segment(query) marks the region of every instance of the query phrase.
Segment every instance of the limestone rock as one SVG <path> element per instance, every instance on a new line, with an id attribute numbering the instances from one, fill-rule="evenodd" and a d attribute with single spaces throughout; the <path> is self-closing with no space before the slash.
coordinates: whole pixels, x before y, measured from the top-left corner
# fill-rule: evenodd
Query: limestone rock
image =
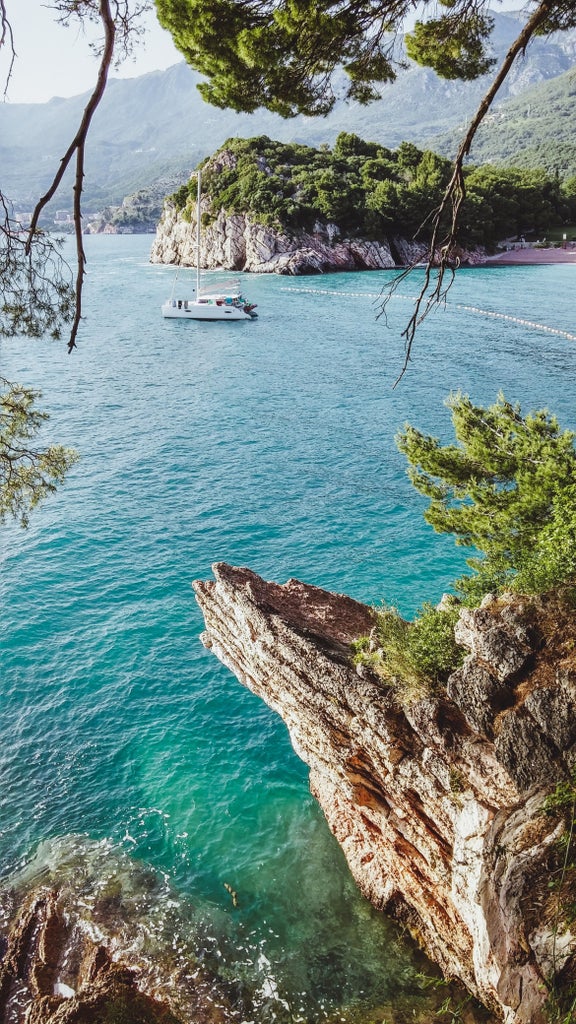
<path id="1" fill-rule="evenodd" d="M 214 221 L 203 229 L 201 238 L 200 265 L 205 268 L 289 275 L 316 274 L 330 271 L 371 270 L 393 268 L 395 264 L 388 243 L 354 239 L 341 239 L 339 230 L 333 225 L 317 226 L 313 233 L 302 232 L 293 236 L 255 222 L 245 215 L 237 214 L 227 216 L 221 209 Z M 150 258 L 152 263 L 173 264 L 188 266 L 196 266 L 196 214 L 187 222 L 173 204 L 167 202 L 158 227 Z"/>
<path id="2" fill-rule="evenodd" d="M 485 663 L 499 682 L 503 682 L 513 676 L 525 666 L 532 652 L 532 638 L 528 624 L 525 620 L 522 609 L 515 609 L 509 601 L 504 603 L 493 601 L 490 605 L 472 609 L 462 608 L 455 632 L 457 642 L 468 648 L 475 657 Z"/>
<path id="3" fill-rule="evenodd" d="M 105 947 L 91 942 L 87 935 L 76 932 L 59 903 L 58 892 L 42 889 L 27 898 L 13 922 L 6 939 L 6 949 L 0 965 L 0 1016 L 2 1020 L 32 1024 L 71 1024 L 105 1016 L 113 1019 L 114 1007 L 130 1007 L 133 1017 L 149 1024 L 179 1024 L 165 1005 L 139 991 L 135 973 L 126 967 L 113 963 Z M 64 975 L 71 984 L 61 981 Z"/>
<path id="4" fill-rule="evenodd" d="M 283 586 L 266 582 L 249 570 L 216 564 L 213 581 L 194 583 L 207 628 L 201 639 L 239 679 L 284 719 L 296 752 L 310 767 L 310 786 L 344 852 L 357 885 L 376 908 L 389 911 L 405 923 L 447 975 L 458 978 L 505 1024 L 544 1024 L 547 976 L 556 955 L 554 917 L 549 905 L 547 884 L 552 856 L 562 823 L 544 813 L 545 796 L 570 766 L 570 752 L 560 748 L 566 743 L 574 745 L 574 687 L 565 681 L 570 707 L 555 738 L 547 717 L 560 701 L 540 680 L 530 685 L 531 664 L 538 651 L 538 634 L 522 606 L 507 598 L 461 615 L 458 636 L 472 651 L 463 669 L 450 680 L 447 693 L 400 706 L 391 690 L 366 669 L 360 676 L 350 661 L 350 640 L 371 632 L 372 610 L 348 598 L 291 580 Z M 574 969 L 576 938 L 562 934 L 562 964 Z"/>

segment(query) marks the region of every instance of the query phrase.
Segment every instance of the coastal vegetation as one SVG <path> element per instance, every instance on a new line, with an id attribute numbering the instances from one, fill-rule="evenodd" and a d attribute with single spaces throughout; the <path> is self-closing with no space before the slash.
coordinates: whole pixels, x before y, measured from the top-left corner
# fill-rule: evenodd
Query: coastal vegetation
<path id="1" fill-rule="evenodd" d="M 437 608 L 426 602 L 411 622 L 406 621 L 394 607 L 384 606 L 376 612 L 374 628 L 369 636 L 358 639 L 352 646 L 354 664 L 368 666 L 385 682 L 393 687 L 402 703 L 407 703 L 424 697 L 445 683 L 450 673 L 460 665 L 466 651 L 455 641 L 454 630 L 459 614 L 459 606 Z"/>
<path id="2" fill-rule="evenodd" d="M 456 444 L 445 444 L 407 424 L 396 440 L 399 448 L 409 462 L 408 477 L 417 490 L 431 501 L 423 516 L 436 532 L 454 534 L 457 543 L 480 553 L 466 560 L 473 573 L 456 581 L 456 588 L 471 602 L 482 598 L 485 593 L 511 590 L 530 595 L 565 584 L 576 576 L 576 507 L 574 503 L 576 471 L 575 432 L 562 430 L 556 418 L 544 408 L 523 416 L 519 404 L 510 404 L 502 393 L 490 407 L 475 406 L 468 396 L 459 392 L 450 395 L 445 403 L 451 412 Z"/>
<path id="3" fill-rule="evenodd" d="M 76 450 L 59 445 L 41 446 L 34 442 L 42 426 L 49 418 L 48 414 L 39 410 L 36 403 L 42 393 L 0 378 L 0 385 L 3 390 L 0 396 L 0 525 L 10 517 L 24 527 L 28 525 L 30 512 L 62 483 L 70 468 L 79 459 Z"/>
<path id="4" fill-rule="evenodd" d="M 444 444 L 407 423 L 396 439 L 399 448 L 409 461 L 408 473 L 413 486 L 431 502 L 423 515 L 436 532 L 453 534 L 456 544 L 475 550 L 467 563 L 472 572 L 454 581 L 457 597 L 447 599 L 437 608 L 426 604 L 410 624 L 392 607 L 377 611 L 372 636 L 362 638 L 353 646 L 355 662 L 369 667 L 395 686 L 403 699 L 414 699 L 442 684 L 462 661 L 463 651 L 454 640 L 454 628 L 461 604 L 476 608 L 487 594 L 497 595 L 509 592 L 533 598 L 550 593 L 570 608 L 576 602 L 576 433 L 561 428 L 556 418 L 544 408 L 523 416 L 519 405 L 509 403 L 501 392 L 491 407 L 475 406 L 467 395 L 457 391 L 445 401 L 451 412 L 456 443 Z"/>
<path id="5" fill-rule="evenodd" d="M 268 4 L 253 0 L 239 5 L 215 0 L 156 0 L 159 21 L 171 34 L 187 61 L 208 79 L 198 89 L 212 105 L 252 112 L 262 106 L 285 117 L 329 113 L 340 99 L 355 100 L 364 105 L 379 97 L 379 86 L 395 80 L 399 63 L 395 50 L 395 37 L 402 35 L 411 58 L 446 79 L 476 80 L 488 72 L 494 76 L 460 140 L 449 176 L 438 203 L 428 208 L 429 227 L 427 271 L 405 331 L 405 372 L 418 326 L 433 307 L 444 300 L 454 260 L 458 257 L 459 225 L 466 219 L 465 206 L 467 191 L 464 168 L 475 138 L 502 85 L 536 36 L 576 28 L 576 13 L 570 0 L 533 0 L 523 9 L 521 27 L 496 71 L 489 44 L 494 23 L 486 0 L 450 0 L 439 6 L 425 1 L 415 22 L 406 33 L 406 21 L 416 10 L 413 0 L 382 0 L 379 4 L 358 0 L 347 6 L 338 0 L 309 0 L 301 4 L 286 0 Z M 343 83 L 337 77 L 343 70 L 347 77 Z M 439 272 L 430 274 L 433 262 Z"/>
<path id="6" fill-rule="evenodd" d="M 313 230 L 316 223 L 335 223 L 344 236 L 377 239 L 396 236 L 429 238 L 433 227 L 425 224 L 430 211 L 440 203 L 451 174 L 451 162 L 435 153 L 404 141 L 395 151 L 345 132 L 339 134 L 333 147 L 283 143 L 261 136 L 250 139 L 231 138 L 225 143 L 226 161 L 217 153 L 203 164 L 203 187 L 210 198 L 211 212 L 204 215 L 210 220 L 222 209 L 229 215 L 242 212 L 258 222 L 293 232 Z M 576 218 L 576 190 L 542 171 L 469 166 L 465 171 L 466 199 L 461 210 L 458 237 L 461 244 L 495 246 L 500 239 L 533 231 L 544 235 L 552 224 Z M 196 179 L 176 191 L 170 199 L 188 216 L 196 207 Z"/>

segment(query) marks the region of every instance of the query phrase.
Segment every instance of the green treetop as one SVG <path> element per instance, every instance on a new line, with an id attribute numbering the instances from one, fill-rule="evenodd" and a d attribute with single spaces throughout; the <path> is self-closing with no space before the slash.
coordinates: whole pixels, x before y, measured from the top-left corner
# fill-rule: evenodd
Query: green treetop
<path id="1" fill-rule="evenodd" d="M 435 69 L 442 77 L 472 79 L 488 71 L 493 62 L 487 52 L 487 43 L 493 24 L 487 0 L 342 0 L 156 0 L 159 21 L 171 34 L 188 63 L 209 79 L 199 88 L 204 98 L 216 106 L 251 111 L 263 106 L 284 116 L 328 113 L 339 96 L 367 102 L 377 97 L 377 85 L 395 79 L 398 60 L 394 51 L 395 40 L 415 13 L 419 19 L 406 37 L 408 55 L 418 62 Z M 529 0 L 522 9 L 526 17 L 527 37 L 519 41 L 521 50 L 535 33 L 576 26 L 576 11 L 571 0 Z M 335 85 L 335 72 L 342 67 L 347 74 L 347 86 Z"/>
<path id="2" fill-rule="evenodd" d="M 459 589 L 477 598 L 487 591 L 511 587 L 533 593 L 576 579 L 576 464 L 575 433 L 560 428 L 556 418 L 544 409 L 522 416 L 520 406 L 509 403 L 501 393 L 491 407 L 474 406 L 468 397 L 459 392 L 448 397 L 457 444 L 442 445 L 439 440 L 407 424 L 396 440 L 409 462 L 409 477 L 416 488 L 431 501 L 424 518 L 439 532 L 455 534 L 457 544 L 475 548 L 480 555 L 467 561 L 476 574 L 458 581 Z"/>

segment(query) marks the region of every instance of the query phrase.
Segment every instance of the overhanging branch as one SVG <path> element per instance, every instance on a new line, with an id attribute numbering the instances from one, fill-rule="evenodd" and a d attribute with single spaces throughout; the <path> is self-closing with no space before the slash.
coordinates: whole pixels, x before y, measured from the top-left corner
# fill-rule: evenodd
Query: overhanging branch
<path id="1" fill-rule="evenodd" d="M 414 311 L 402 335 L 405 340 L 405 356 L 403 366 L 394 386 L 402 379 L 410 362 L 413 343 L 417 329 L 433 307 L 444 301 L 454 278 L 454 274 L 458 264 L 456 235 L 460 209 L 466 195 L 464 176 L 464 160 L 468 155 L 479 127 L 518 55 L 526 50 L 527 45 L 538 30 L 547 20 L 556 5 L 552 0 L 542 0 L 508 51 L 504 60 L 488 91 L 482 100 L 467 130 L 454 161 L 453 172 L 438 208 L 424 222 L 433 224 L 423 285 L 415 302 Z M 382 305 L 383 314 L 389 300 L 400 284 L 414 270 L 414 263 L 400 274 L 393 283 Z M 442 234 L 443 219 L 449 210 L 450 214 L 448 231 Z M 433 273 L 437 277 L 432 285 Z M 447 274 L 450 280 L 445 280 Z"/>
<path id="2" fill-rule="evenodd" d="M 0 50 L 8 43 L 10 50 L 10 60 L 4 83 L 3 95 L 6 97 L 10 80 L 11 78 L 16 57 L 12 27 L 8 19 L 5 4 L 5 0 L 0 0 Z"/>
<path id="3" fill-rule="evenodd" d="M 82 314 L 82 294 L 86 259 L 82 236 L 81 198 L 83 185 L 85 146 L 90 125 L 94 114 L 104 94 L 108 75 L 113 59 L 116 30 L 115 23 L 110 8 L 109 0 L 99 0 L 99 14 L 105 34 L 97 81 L 84 112 L 77 132 L 60 163 L 60 166 L 46 194 L 40 198 L 34 210 L 27 236 L 26 254 L 29 255 L 37 233 L 39 217 L 56 192 L 73 157 L 76 153 L 76 166 L 74 190 L 74 221 L 77 261 L 75 296 L 75 311 L 68 344 L 69 352 L 74 348 Z"/>

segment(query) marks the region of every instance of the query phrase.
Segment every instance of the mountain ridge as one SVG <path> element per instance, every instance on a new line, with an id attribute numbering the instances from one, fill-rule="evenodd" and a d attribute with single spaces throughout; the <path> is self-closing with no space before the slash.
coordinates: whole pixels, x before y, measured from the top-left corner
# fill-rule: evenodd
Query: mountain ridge
<path id="1" fill-rule="evenodd" d="M 572 68 L 564 73 L 494 105 L 480 127 L 471 150 L 470 159 L 472 163 L 493 163 L 524 168 L 541 168 L 550 173 L 558 172 L 561 177 L 576 176 L 576 69 Z M 451 132 L 436 140 L 437 150 L 444 155 L 452 152 L 457 141 L 457 133 Z M 549 130 L 553 123 L 553 133 Z"/>

